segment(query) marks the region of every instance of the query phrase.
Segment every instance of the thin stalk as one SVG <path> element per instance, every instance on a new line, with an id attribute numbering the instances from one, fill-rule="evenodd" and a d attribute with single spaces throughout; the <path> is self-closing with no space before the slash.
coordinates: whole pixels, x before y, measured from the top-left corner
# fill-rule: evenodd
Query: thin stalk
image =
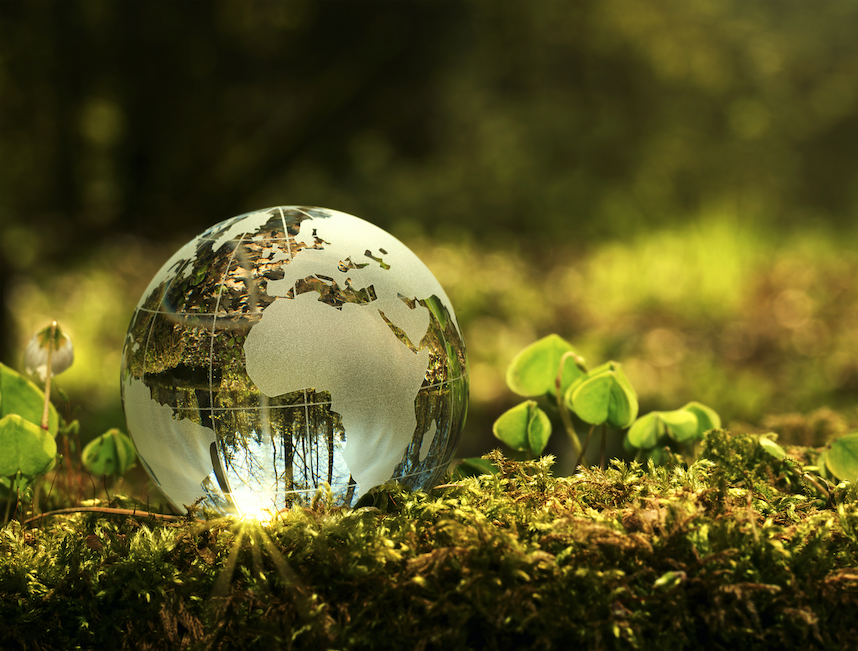
<path id="1" fill-rule="evenodd" d="M 600 456 L 600 468 L 603 472 L 606 467 L 606 423 L 602 423 L 601 433 Z"/>
<path id="2" fill-rule="evenodd" d="M 45 518 L 61 514 L 80 513 L 96 513 L 111 514 L 143 518 L 153 518 L 165 520 L 176 521 L 186 520 L 187 516 L 177 516 L 155 513 L 134 509 L 125 509 L 105 507 L 72 507 L 43 513 L 28 519 L 23 522 L 23 526 L 28 526 L 35 522 Z"/>
<path id="3" fill-rule="evenodd" d="M 812 485 L 825 496 L 826 500 L 830 500 L 830 495 L 829 491 L 825 488 L 818 482 L 809 474 L 805 472 L 801 476 Z"/>
<path id="4" fill-rule="evenodd" d="M 15 482 L 16 492 L 16 500 L 15 509 L 12 515 L 12 518 L 17 518 L 19 509 L 21 504 L 21 493 L 20 482 L 22 474 L 20 471 L 18 471 Z"/>
<path id="5" fill-rule="evenodd" d="M 574 467 L 576 472 L 579 466 L 581 465 L 584 458 L 585 453 L 596 425 L 593 423 L 589 431 L 582 449 L 581 450 Z"/>
<path id="6" fill-rule="evenodd" d="M 60 459 L 57 467 L 53 475 L 51 484 L 46 498 L 46 502 L 49 502 L 52 494 L 53 488 L 57 478 L 59 475 L 64 458 L 64 457 L 60 456 Z"/>
<path id="7" fill-rule="evenodd" d="M 50 389 L 51 389 L 52 369 L 52 356 L 58 323 L 55 319 L 51 324 L 48 344 L 48 348 L 46 366 L 46 375 L 44 397 L 44 406 L 41 424 L 41 429 L 48 430 L 49 424 Z"/>
<path id="8" fill-rule="evenodd" d="M 565 362 L 571 359 L 580 367 L 583 362 L 582 358 L 571 351 L 564 354 L 561 358 L 557 375 L 555 379 L 555 389 L 558 408 L 560 412 L 562 422 L 572 444 L 574 453 L 580 457 L 583 455 L 583 449 L 579 438 L 572 422 L 570 413 L 561 394 L 562 388 L 562 379 Z"/>
<path id="9" fill-rule="evenodd" d="M 40 498 L 41 486 L 41 478 L 35 482 L 35 487 L 33 491 L 32 508 L 34 516 L 38 511 L 38 503 Z"/>
<path id="10" fill-rule="evenodd" d="M 562 422 L 572 444 L 574 452 L 579 456 L 583 454 L 581 442 L 575 430 L 571 420 L 571 416 L 563 401 L 558 398 L 558 404 Z"/>
<path id="11" fill-rule="evenodd" d="M 5 512 L 4 519 L 4 523 L 9 522 L 11 513 L 12 495 L 11 491 L 8 499 Z"/>

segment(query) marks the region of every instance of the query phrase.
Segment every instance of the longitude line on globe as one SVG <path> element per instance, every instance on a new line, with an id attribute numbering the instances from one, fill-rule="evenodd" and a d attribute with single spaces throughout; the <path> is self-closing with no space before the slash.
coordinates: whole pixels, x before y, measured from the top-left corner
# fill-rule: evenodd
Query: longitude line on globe
<path id="1" fill-rule="evenodd" d="M 291 251 L 291 245 L 289 241 L 289 234 L 288 229 L 285 218 L 285 214 L 281 206 L 279 206 L 278 209 L 280 213 L 282 223 L 284 231 L 284 237 L 286 241 L 287 245 L 287 250 L 289 254 L 290 263 L 293 259 L 293 255 Z"/>
<path id="2" fill-rule="evenodd" d="M 217 314 L 226 279 L 230 271 L 232 263 L 239 248 L 243 243 L 246 233 L 243 233 L 232 251 L 226 268 L 218 286 L 217 295 L 214 312 L 212 316 L 212 326 L 210 342 L 209 371 L 210 408 L 214 406 L 213 371 L 214 345 L 216 333 L 216 328 Z"/>
<path id="3" fill-rule="evenodd" d="M 146 372 L 146 366 L 148 354 L 148 350 L 155 324 L 156 319 L 153 317 L 150 321 L 146 339 L 142 361 L 141 372 L 140 379 L 144 380 Z M 167 283 L 159 300 L 159 305 L 162 304 L 169 288 L 173 280 Z M 124 378 L 122 380 L 124 383 Z"/>
<path id="4" fill-rule="evenodd" d="M 296 208 L 297 211 L 300 212 L 305 215 L 310 219 L 313 219 L 313 216 L 305 211 L 301 210 L 300 208 Z"/>

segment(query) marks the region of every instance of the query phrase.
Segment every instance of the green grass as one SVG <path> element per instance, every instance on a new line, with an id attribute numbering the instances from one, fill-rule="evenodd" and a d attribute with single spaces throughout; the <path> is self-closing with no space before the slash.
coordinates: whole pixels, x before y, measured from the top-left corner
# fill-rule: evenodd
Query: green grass
<path id="1" fill-rule="evenodd" d="M 329 507 L 322 494 L 311 509 L 293 509 L 267 527 L 233 520 L 158 522 L 141 518 L 87 514 L 52 517 L 29 529 L 13 522 L 0 533 L 0 636 L 6 649 L 268 649 L 272 648 L 475 649 L 552 648 L 625 649 L 787 649 L 848 648 L 858 632 L 854 614 L 858 595 L 858 508 L 853 485 L 830 486 L 800 469 L 814 457 L 806 448 L 790 448 L 794 460 L 779 461 L 766 454 L 755 435 L 709 434 L 698 462 L 655 468 L 617 462 L 606 471 L 589 470 L 568 478 L 551 475 L 551 458 L 522 463 L 493 455 L 499 474 L 461 479 L 425 494 L 394 487 L 375 495 L 375 506 L 352 510 Z"/>

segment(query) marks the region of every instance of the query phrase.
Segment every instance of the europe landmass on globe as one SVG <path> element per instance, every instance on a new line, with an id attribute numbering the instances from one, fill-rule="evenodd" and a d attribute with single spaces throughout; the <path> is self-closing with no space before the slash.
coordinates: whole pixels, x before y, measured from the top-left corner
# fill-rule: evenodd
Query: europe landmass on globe
<path id="1" fill-rule="evenodd" d="M 467 406 L 468 373 L 464 344 L 448 298 L 434 276 L 404 244 L 374 225 L 347 214 L 321 208 L 279 207 L 244 214 L 216 225 L 178 251 L 149 284 L 132 319 L 123 356 L 122 389 L 128 427 L 149 475 L 179 509 L 203 498 L 205 505 L 223 513 L 281 509 L 310 498 L 326 483 L 340 503 L 352 504 L 369 489 L 392 478 L 417 488 L 432 484 L 443 472 L 458 441 Z"/>

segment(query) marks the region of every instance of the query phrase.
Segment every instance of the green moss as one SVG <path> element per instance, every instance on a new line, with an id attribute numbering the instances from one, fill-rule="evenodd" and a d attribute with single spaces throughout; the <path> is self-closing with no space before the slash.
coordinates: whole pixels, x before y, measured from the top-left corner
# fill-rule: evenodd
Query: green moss
<path id="1" fill-rule="evenodd" d="M 774 458 L 760 445 L 758 436 L 712 431 L 697 462 L 663 467 L 615 462 L 607 471 L 587 470 L 573 477 L 553 477 L 550 458 L 521 463 L 490 455 L 499 473 L 460 480 L 425 494 L 390 485 L 375 496 L 375 506 L 349 510 L 328 506 L 322 494 L 312 509 L 292 510 L 268 527 L 231 520 L 160 522 L 87 513 L 42 521 L 43 528 L 23 529 L 15 522 L 0 533 L 0 636 L 6 649 L 264 649 L 279 648 L 466 649 L 561 648 L 613 649 L 848 648 L 858 636 L 858 508 L 855 488 L 846 483 L 833 487 L 806 474 L 795 461 Z"/>

